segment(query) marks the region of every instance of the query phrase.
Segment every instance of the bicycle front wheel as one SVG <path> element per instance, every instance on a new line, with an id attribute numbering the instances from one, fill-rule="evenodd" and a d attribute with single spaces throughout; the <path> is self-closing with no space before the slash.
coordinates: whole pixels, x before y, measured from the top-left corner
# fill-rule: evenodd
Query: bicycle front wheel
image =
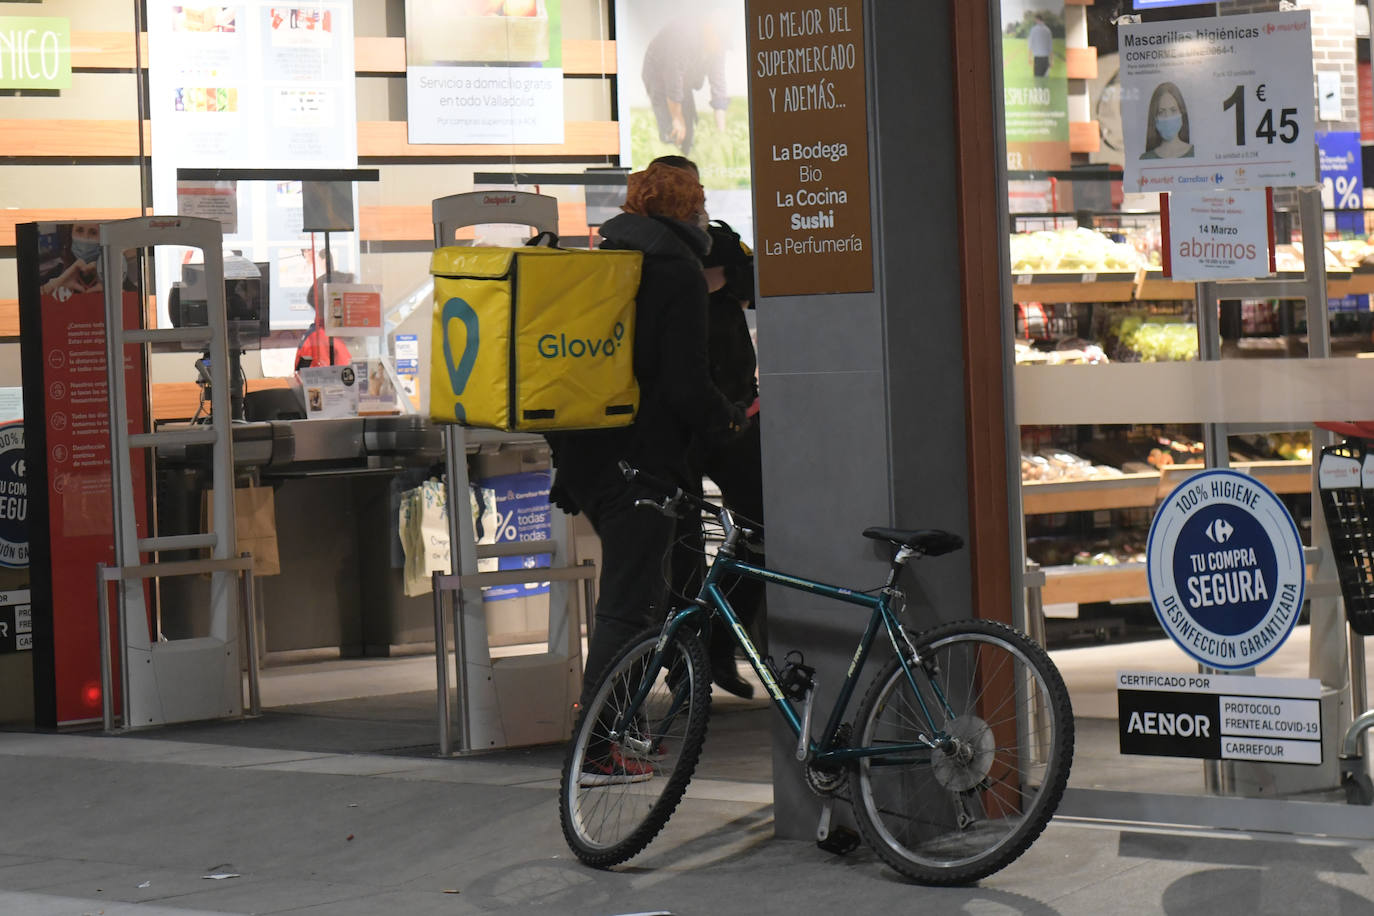
<path id="1" fill-rule="evenodd" d="M 696 765 L 705 736 L 709 708 L 710 676 L 700 639 L 680 628 L 666 646 L 660 670 L 654 672 L 647 698 L 633 714 L 624 735 L 614 740 L 610 734 L 639 690 L 661 633 L 657 628 L 638 635 L 613 663 L 578 723 L 564 763 L 560 796 L 560 817 L 565 840 L 583 863 L 602 868 L 622 863 L 645 848 L 666 823 L 682 797 Z"/>
<path id="2" fill-rule="evenodd" d="M 1062 678 L 1045 651 L 1014 629 L 991 621 L 967 620 L 940 626 L 914 638 L 922 662 L 913 665 L 910 677 L 894 657 L 878 676 L 859 706 L 859 746 L 895 748 L 890 754 L 862 758 L 856 766 L 855 818 L 868 844 L 892 868 L 924 884 L 948 885 L 972 883 L 1005 867 L 1029 847 L 1051 819 L 1065 788 L 1072 760 L 1074 737 L 1071 703 Z M 949 738 L 940 749 L 913 750 L 911 746 L 943 736 Z"/>

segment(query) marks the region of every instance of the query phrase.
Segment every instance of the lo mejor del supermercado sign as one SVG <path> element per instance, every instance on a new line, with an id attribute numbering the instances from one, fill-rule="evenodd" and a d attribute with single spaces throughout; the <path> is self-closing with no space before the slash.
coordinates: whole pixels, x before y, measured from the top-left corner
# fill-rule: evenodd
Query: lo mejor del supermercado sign
<path id="1" fill-rule="evenodd" d="M 1163 628 L 1184 651 L 1199 662 L 1216 669 L 1233 670 L 1253 667 L 1273 654 L 1284 643 L 1297 621 L 1304 597 L 1305 573 L 1302 543 L 1290 514 L 1276 495 L 1256 479 L 1234 471 L 1216 469 L 1195 474 L 1175 489 L 1157 512 L 1149 533 L 1147 569 L 1152 605 Z"/>

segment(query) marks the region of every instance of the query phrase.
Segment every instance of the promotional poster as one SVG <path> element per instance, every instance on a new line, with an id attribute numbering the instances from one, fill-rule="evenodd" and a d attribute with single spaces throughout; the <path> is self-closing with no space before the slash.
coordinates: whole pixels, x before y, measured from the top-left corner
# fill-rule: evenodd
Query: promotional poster
<path id="1" fill-rule="evenodd" d="M 658 156 L 681 155 L 698 164 L 710 216 L 728 222 L 748 245 L 755 241 L 751 200 L 747 45 L 744 0 L 714 0 L 690 5 L 670 0 L 637 0 L 615 4 L 622 166 L 637 172 Z"/>
<path id="2" fill-rule="evenodd" d="M 1063 0 L 1002 0 L 1004 96 L 1008 169 L 1012 171 L 1045 171 L 1069 169 L 1071 161 L 1069 144 L 1068 91 Z"/>
<path id="3" fill-rule="evenodd" d="M 159 64 L 149 69 L 149 104 L 152 122 L 153 204 L 157 213 L 213 216 L 225 223 L 225 243 L 253 261 L 270 263 L 270 326 L 275 330 L 305 329 L 315 317 L 306 297 L 314 278 L 327 273 L 324 252 L 304 231 L 300 181 L 242 181 L 235 183 L 178 182 L 178 169 L 348 169 L 357 168 L 357 117 L 353 4 L 339 0 L 298 0 L 290 5 L 262 0 L 195 6 L 152 0 L 147 5 L 148 52 Z M 159 327 L 171 325 L 165 306 L 172 283 L 181 280 L 180 266 L 198 256 L 184 248 L 176 259 L 159 256 L 156 262 Z M 359 260 L 356 233 L 331 233 L 330 248 L 335 271 L 354 272 Z"/>
<path id="4" fill-rule="evenodd" d="M 408 141 L 413 144 L 562 144 L 564 137 L 562 48 L 562 0 L 405 0 L 408 125 Z"/>

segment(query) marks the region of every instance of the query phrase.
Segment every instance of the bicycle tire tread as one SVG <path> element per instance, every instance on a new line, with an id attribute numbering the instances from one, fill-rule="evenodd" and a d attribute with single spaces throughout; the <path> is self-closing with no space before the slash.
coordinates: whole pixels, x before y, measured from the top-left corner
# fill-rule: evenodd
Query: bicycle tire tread
<path id="1" fill-rule="evenodd" d="M 963 620 L 940 625 L 915 635 L 913 639 L 919 650 L 948 636 L 977 633 L 1005 639 L 1022 651 L 1044 678 L 1055 713 L 1056 749 L 1059 753 L 1052 776 L 1036 803 L 1035 815 L 1019 828 L 1014 841 L 999 847 L 988 857 L 958 868 L 941 868 L 918 865 L 903 857 L 884 841 L 861 800 L 860 763 L 851 764 L 851 777 L 855 784 L 853 807 L 856 822 L 867 845 L 887 864 L 903 875 L 928 886 L 955 886 L 971 884 L 1004 868 L 1022 855 L 1041 835 L 1056 811 L 1066 788 L 1074 751 L 1073 713 L 1068 691 L 1058 670 L 1046 651 L 1014 628 L 998 622 L 986 620 Z M 871 683 L 858 707 L 856 734 L 861 734 L 886 686 L 900 666 L 895 657 L 888 661 Z"/>
<path id="2" fill-rule="evenodd" d="M 697 765 L 704 742 L 709 720 L 710 686 L 705 650 L 696 635 L 679 629 L 672 638 L 683 646 L 691 659 L 692 704 L 702 712 L 690 716 L 677 764 L 660 797 L 642 823 L 626 838 L 613 846 L 593 848 L 583 843 L 572 823 L 568 792 L 576 790 L 580 774 L 572 771 L 586 718 L 597 708 L 593 703 L 580 714 L 565 756 L 559 792 L 560 823 L 566 842 L 580 861 L 589 866 L 604 869 L 623 863 L 645 849 L 662 830 L 680 803 Z M 612 662 L 602 683 L 620 668 L 624 660 L 656 642 L 661 632 L 658 627 L 640 633 Z"/>

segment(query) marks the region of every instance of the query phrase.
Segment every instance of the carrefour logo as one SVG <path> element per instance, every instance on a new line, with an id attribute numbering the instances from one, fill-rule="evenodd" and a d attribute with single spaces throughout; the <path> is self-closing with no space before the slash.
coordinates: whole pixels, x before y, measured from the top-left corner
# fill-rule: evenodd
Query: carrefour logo
<path id="1" fill-rule="evenodd" d="M 1163 628 L 1184 651 L 1203 664 L 1220 669 L 1252 668 L 1278 650 L 1299 620 L 1305 589 L 1304 551 L 1295 525 L 1284 504 L 1261 482 L 1231 470 L 1215 469 L 1195 475 L 1176 488 L 1157 512 L 1148 537 L 1147 570 L 1152 603 Z"/>
<path id="2" fill-rule="evenodd" d="M 574 337 L 570 339 L 566 334 L 546 334 L 540 337 L 537 344 L 538 354 L 547 359 L 613 357 L 624 343 L 625 329 L 623 322 L 616 322 L 610 336 L 603 339 Z"/>

